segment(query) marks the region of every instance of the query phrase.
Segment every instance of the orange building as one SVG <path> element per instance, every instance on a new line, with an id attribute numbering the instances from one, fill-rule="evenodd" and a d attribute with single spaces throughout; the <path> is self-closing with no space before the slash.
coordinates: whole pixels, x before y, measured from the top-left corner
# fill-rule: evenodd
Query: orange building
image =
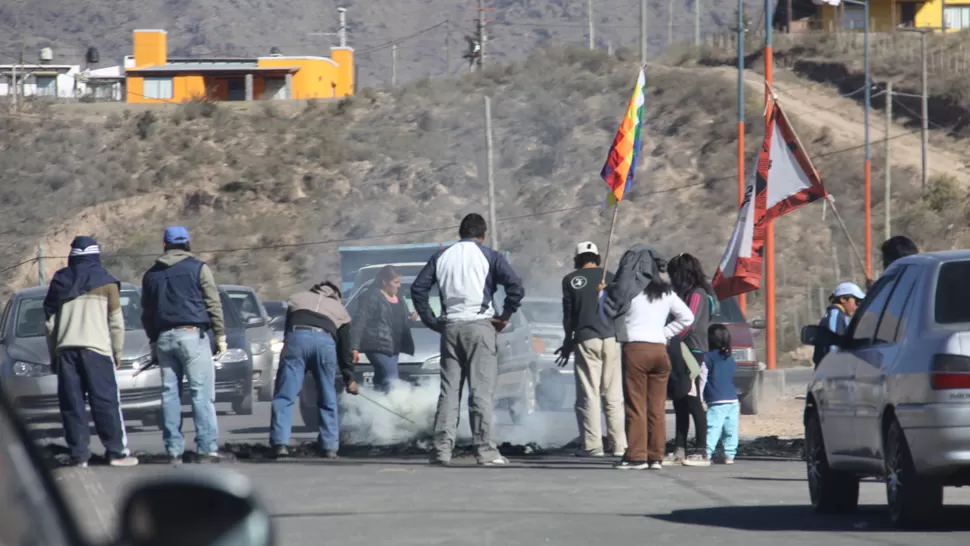
<path id="1" fill-rule="evenodd" d="M 153 103 L 184 102 L 199 98 L 214 100 L 264 100 L 330 98 L 352 95 L 354 88 L 354 50 L 349 47 L 331 47 L 331 57 L 273 55 L 254 58 L 167 58 L 167 33 L 163 30 L 134 30 L 133 67 L 127 69 L 127 101 L 133 103 Z"/>

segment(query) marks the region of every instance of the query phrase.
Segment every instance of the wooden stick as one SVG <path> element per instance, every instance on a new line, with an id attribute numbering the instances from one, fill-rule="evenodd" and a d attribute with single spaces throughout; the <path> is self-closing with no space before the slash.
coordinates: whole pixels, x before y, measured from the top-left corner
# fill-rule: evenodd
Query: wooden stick
<path id="1" fill-rule="evenodd" d="M 617 221 L 619 202 L 618 200 L 614 207 L 611 224 L 609 232 L 607 245 L 602 266 L 603 266 L 603 276 L 601 282 L 605 285 L 607 275 L 608 261 L 612 244 L 613 235 Z"/>

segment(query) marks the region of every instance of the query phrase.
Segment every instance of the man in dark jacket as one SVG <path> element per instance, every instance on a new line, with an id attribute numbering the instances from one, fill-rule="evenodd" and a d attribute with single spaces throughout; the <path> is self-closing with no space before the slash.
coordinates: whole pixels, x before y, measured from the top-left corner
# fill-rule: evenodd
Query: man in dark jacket
<path id="1" fill-rule="evenodd" d="M 824 328 L 838 335 L 844 335 L 848 329 L 852 316 L 865 297 L 865 293 L 856 285 L 850 282 L 842 282 L 834 289 L 830 297 L 830 305 L 819 324 L 819 328 Z M 816 369 L 822 360 L 836 346 L 829 346 L 818 344 L 814 347 L 813 360 Z"/>
<path id="2" fill-rule="evenodd" d="M 288 301 L 283 348 L 276 379 L 271 418 L 270 442 L 277 457 L 287 457 L 292 425 L 292 412 L 308 368 L 313 377 L 318 394 L 319 424 L 319 449 L 326 459 L 336 459 L 339 446 L 339 427 L 337 394 L 335 387 L 336 372 L 339 367 L 348 394 L 359 394 L 357 383 L 353 379 L 353 352 L 351 342 L 351 318 L 342 303 L 340 290 L 330 281 L 313 286 L 309 291 L 293 294 Z"/>
<path id="3" fill-rule="evenodd" d="M 459 229 L 460 241 L 434 255 L 418 275 L 411 287 L 412 301 L 423 323 L 431 329 L 441 334 L 440 378 L 441 384 L 434 429 L 435 454 L 432 459 L 433 464 L 449 464 L 458 427 L 462 384 L 467 377 L 469 384 L 469 417 L 478 464 L 487 466 L 508 464 L 498 451 L 491 435 L 493 399 L 498 373 L 497 348 L 497 334 L 508 325 L 511 317 L 518 309 L 525 294 L 521 281 L 501 253 L 484 246 L 486 227 L 485 219 L 477 214 L 469 214 L 462 221 Z M 501 315 L 496 316 L 492 300 L 499 284 L 505 288 L 506 296 Z M 435 284 L 440 290 L 442 316 L 435 316 L 430 304 L 430 293 Z"/>
<path id="4" fill-rule="evenodd" d="M 161 371 L 163 386 L 162 398 L 163 442 L 173 464 L 181 464 L 184 447 L 181 394 L 183 375 L 187 379 L 196 431 L 196 443 L 200 462 L 217 462 L 222 456 L 218 450 L 218 427 L 215 406 L 215 367 L 209 336 L 214 334 L 217 351 L 215 361 L 228 351 L 222 306 L 214 276 L 208 265 L 191 254 L 189 233 L 185 227 L 173 226 L 166 229 L 163 238 L 165 252 L 142 278 L 142 322 Z"/>
<path id="5" fill-rule="evenodd" d="M 89 403 L 95 428 L 106 450 L 106 458 L 111 466 L 135 466 L 139 461 L 129 454 L 115 371 L 120 364 L 124 340 L 124 325 L 120 299 L 120 283 L 100 265 L 100 246 L 91 236 L 77 236 L 72 243 L 67 267 L 55 272 L 43 304 L 52 369 L 57 376 L 59 405 L 67 444 L 74 464 L 81 467 L 87 466 L 89 456 L 89 427 L 85 399 Z"/>

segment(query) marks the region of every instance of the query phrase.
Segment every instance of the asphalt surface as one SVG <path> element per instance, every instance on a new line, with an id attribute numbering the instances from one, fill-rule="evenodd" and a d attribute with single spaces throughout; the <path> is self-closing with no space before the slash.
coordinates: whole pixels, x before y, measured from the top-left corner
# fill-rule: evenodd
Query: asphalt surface
<path id="1" fill-rule="evenodd" d="M 99 539 L 112 534 L 117 525 L 119 505 L 127 489 L 140 480 L 176 472 L 238 472 L 249 477 L 276 525 L 277 544 L 292 546 L 325 544 L 356 545 L 430 545 L 434 544 L 515 545 L 552 544 L 578 546 L 602 543 L 711 544 L 728 546 L 827 545 L 966 545 L 970 536 L 970 506 L 952 506 L 970 503 L 970 491 L 949 489 L 942 528 L 913 534 L 888 528 L 883 484 L 869 481 L 862 486 L 862 506 L 857 514 L 849 516 L 817 516 L 808 507 L 803 463 L 739 459 L 735 465 L 704 468 L 667 467 L 659 471 L 618 471 L 610 468 L 611 460 L 582 460 L 571 457 L 513 458 L 508 468 L 482 468 L 470 463 L 447 468 L 433 467 L 418 459 L 353 459 L 227 464 L 206 466 L 184 465 L 180 470 L 161 465 L 124 469 L 101 467 L 58 470 L 56 476 L 88 534 Z"/>

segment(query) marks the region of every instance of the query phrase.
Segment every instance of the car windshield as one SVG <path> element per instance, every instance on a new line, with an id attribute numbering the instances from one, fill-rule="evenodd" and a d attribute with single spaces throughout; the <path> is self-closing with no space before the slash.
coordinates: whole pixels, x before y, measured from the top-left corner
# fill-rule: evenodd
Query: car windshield
<path id="1" fill-rule="evenodd" d="M 235 304 L 227 293 L 223 291 L 220 291 L 220 299 L 223 310 L 225 325 L 226 329 L 239 329 L 243 328 L 242 320 Z"/>
<path id="2" fill-rule="evenodd" d="M 966 304 L 970 295 L 970 283 L 965 282 L 970 274 L 970 261 L 944 263 L 939 270 L 936 288 L 935 303 L 935 321 L 939 324 L 953 324 L 970 322 L 970 308 Z"/>
<path id="3" fill-rule="evenodd" d="M 530 323 L 549 324 L 561 324 L 563 319 L 562 310 L 562 304 L 555 301 L 529 301 L 527 300 L 523 302 L 521 309 L 527 319 Z"/>
<path id="4" fill-rule="evenodd" d="M 143 329 L 141 318 L 142 312 L 140 292 L 134 291 L 122 291 L 120 297 L 125 327 L 126 331 L 131 331 Z"/>
<path id="5" fill-rule="evenodd" d="M 731 323 L 738 324 L 745 324 L 746 320 L 735 298 L 729 298 L 720 301 L 717 312 L 710 319 L 712 323 L 720 323 L 727 324 Z"/>
<path id="6" fill-rule="evenodd" d="M 242 316 L 242 321 L 247 322 L 254 317 L 262 319 L 262 314 L 260 308 L 260 304 L 254 293 L 247 291 L 228 291 L 229 296 Z"/>
<path id="7" fill-rule="evenodd" d="M 45 314 L 43 308 L 43 296 L 24 298 L 20 300 L 16 316 L 15 336 L 19 338 L 39 337 L 46 334 L 45 321 Z M 124 323 L 127 331 L 139 330 L 143 328 L 141 320 L 141 311 L 140 294 L 136 291 L 122 291 L 120 296 Z"/>

